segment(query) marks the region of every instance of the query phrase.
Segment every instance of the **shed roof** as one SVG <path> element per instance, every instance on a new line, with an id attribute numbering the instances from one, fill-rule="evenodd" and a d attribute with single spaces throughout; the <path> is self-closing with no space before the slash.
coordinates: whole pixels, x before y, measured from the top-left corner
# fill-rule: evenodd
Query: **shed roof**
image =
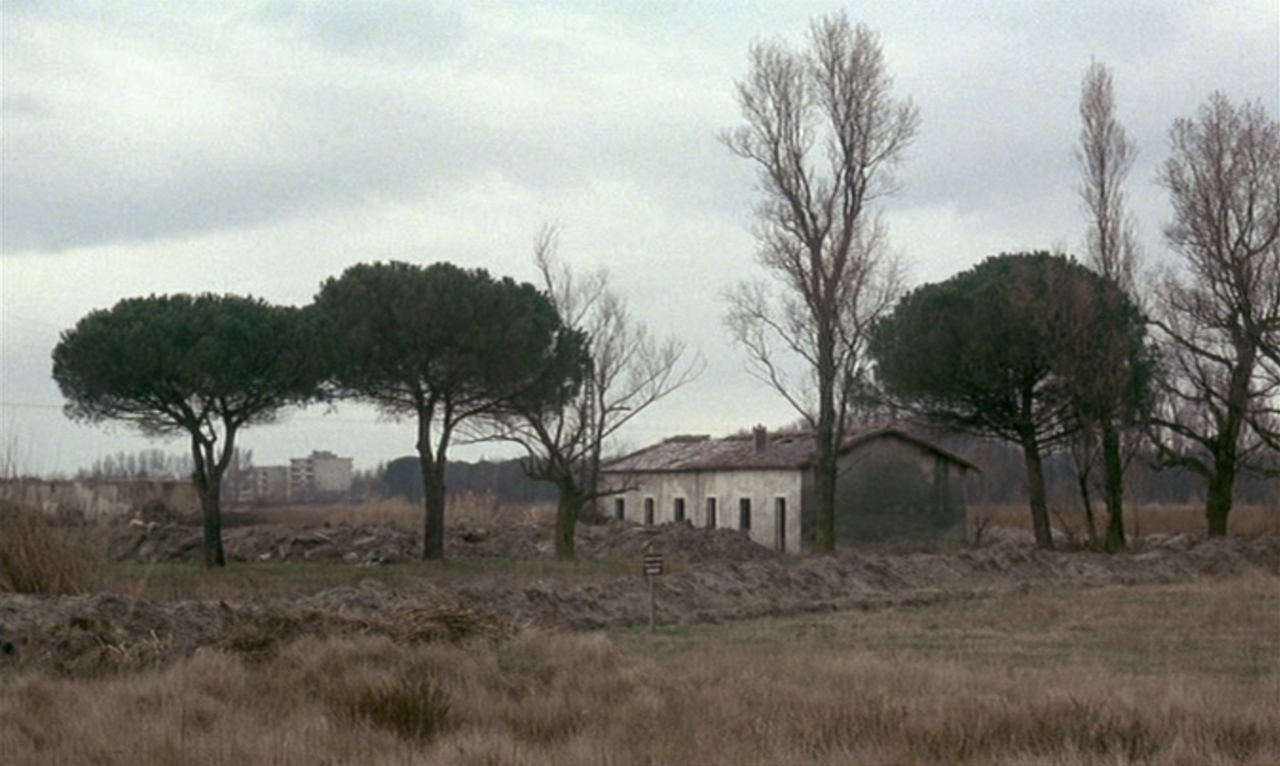
<path id="1" fill-rule="evenodd" d="M 815 438 L 811 431 L 787 431 L 762 434 L 763 445 L 757 448 L 757 433 L 736 434 L 714 440 L 708 435 L 679 435 L 605 463 L 600 469 L 605 473 L 677 472 L 720 470 L 805 469 L 812 464 L 815 454 Z M 881 428 L 849 435 L 845 439 L 840 454 L 846 454 L 878 439 L 897 439 L 968 470 L 979 470 L 974 464 L 925 440 L 894 428 Z"/>

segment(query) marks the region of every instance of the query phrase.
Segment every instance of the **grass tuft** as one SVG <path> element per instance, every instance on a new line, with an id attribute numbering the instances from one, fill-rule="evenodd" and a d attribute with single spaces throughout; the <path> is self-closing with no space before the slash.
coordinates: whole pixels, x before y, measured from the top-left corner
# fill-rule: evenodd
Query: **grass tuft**
<path id="1" fill-rule="evenodd" d="M 106 531 L 95 525 L 55 519 L 36 509 L 7 502 L 0 502 L 0 591 L 50 595 L 80 595 L 94 591 L 107 564 Z"/>
<path id="2" fill-rule="evenodd" d="M 406 740 L 423 743 L 432 741 L 448 724 L 450 707 L 448 695 L 428 678 L 413 676 L 380 681 L 372 686 L 359 689 L 341 701 L 339 710 L 352 720 L 365 723 L 390 732 Z"/>

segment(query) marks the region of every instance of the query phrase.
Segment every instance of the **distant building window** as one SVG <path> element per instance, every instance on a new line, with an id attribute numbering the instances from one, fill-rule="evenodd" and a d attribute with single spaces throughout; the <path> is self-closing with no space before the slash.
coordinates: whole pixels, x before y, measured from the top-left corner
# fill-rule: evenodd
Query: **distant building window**
<path id="1" fill-rule="evenodd" d="M 714 529 L 717 525 L 717 498 L 709 496 L 706 500 L 706 513 L 705 526 L 709 529 Z"/>
<path id="2" fill-rule="evenodd" d="M 655 507 L 653 498 L 644 498 L 644 523 L 647 525 L 653 525 L 655 521 Z"/>
<path id="3" fill-rule="evenodd" d="M 625 519 L 625 499 L 621 497 L 614 498 L 614 518 L 620 521 Z"/>
<path id="4" fill-rule="evenodd" d="M 739 528 L 743 530 L 751 530 L 751 502 L 750 498 L 741 498 L 739 504 Z"/>
<path id="5" fill-rule="evenodd" d="M 674 519 L 677 522 L 684 522 L 686 515 L 685 498 L 675 498 L 673 507 Z"/>

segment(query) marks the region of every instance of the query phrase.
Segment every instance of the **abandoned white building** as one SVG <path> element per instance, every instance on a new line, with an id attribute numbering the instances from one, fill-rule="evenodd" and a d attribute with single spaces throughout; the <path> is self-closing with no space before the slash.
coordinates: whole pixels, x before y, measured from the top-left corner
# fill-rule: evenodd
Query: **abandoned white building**
<path id="1" fill-rule="evenodd" d="M 612 516 L 651 525 L 682 520 L 697 526 L 746 530 L 754 541 L 776 550 L 797 553 L 811 547 L 815 539 L 814 438 L 809 432 L 770 433 L 758 426 L 753 432 L 714 439 L 707 436 L 678 436 L 606 463 L 601 470 L 606 483 L 626 490 L 611 499 Z M 837 543 L 892 538 L 964 538 L 967 526 L 962 478 L 965 472 L 978 469 L 973 464 L 925 440 L 890 427 L 849 435 L 840 450 L 836 505 Z"/>

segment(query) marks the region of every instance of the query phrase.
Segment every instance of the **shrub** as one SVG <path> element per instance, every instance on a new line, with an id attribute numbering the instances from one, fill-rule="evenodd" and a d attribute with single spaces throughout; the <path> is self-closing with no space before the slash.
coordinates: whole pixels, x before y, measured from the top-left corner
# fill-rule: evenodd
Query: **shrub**
<path id="1" fill-rule="evenodd" d="M 8 502 L 0 502 L 0 591 L 52 595 L 75 595 L 89 593 L 96 586 L 107 561 L 106 542 L 102 528 L 82 523 L 62 523 L 33 508 Z"/>

